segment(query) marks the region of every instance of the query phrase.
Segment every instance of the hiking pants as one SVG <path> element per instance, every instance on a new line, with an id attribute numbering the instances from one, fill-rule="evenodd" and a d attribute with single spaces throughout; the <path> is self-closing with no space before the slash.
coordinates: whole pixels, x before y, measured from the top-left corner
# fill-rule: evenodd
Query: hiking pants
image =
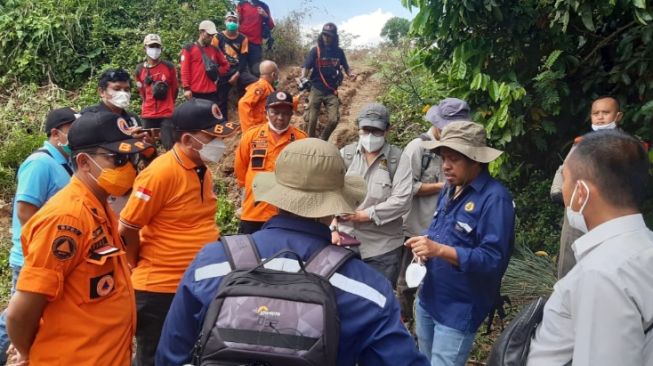
<path id="1" fill-rule="evenodd" d="M 324 104 L 327 111 L 328 123 L 320 137 L 323 140 L 328 140 L 331 134 L 335 129 L 339 121 L 340 116 L 339 111 L 339 98 L 331 92 L 327 93 L 321 91 L 313 86 L 310 92 L 309 98 L 308 115 L 308 120 L 309 124 L 308 129 L 308 133 L 309 137 L 317 137 L 316 132 L 317 123 L 319 118 L 321 105 Z"/>

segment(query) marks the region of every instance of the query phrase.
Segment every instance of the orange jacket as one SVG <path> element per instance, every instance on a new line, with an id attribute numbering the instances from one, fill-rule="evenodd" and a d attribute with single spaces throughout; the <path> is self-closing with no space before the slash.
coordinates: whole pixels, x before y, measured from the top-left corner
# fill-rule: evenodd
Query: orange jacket
<path id="1" fill-rule="evenodd" d="M 266 80 L 261 78 L 247 87 L 245 94 L 238 102 L 238 112 L 240 120 L 241 129 L 243 133 L 254 126 L 266 123 L 267 121 L 265 110 L 266 100 L 270 93 L 274 92 L 274 87 Z"/>
<path id="2" fill-rule="evenodd" d="M 296 140 L 306 138 L 306 133 L 292 126 L 280 136 L 271 131 L 266 123 L 243 133 L 238 148 L 235 152 L 234 170 L 237 181 L 240 186 L 245 188 L 245 196 L 243 201 L 241 219 L 247 221 L 265 222 L 277 213 L 277 208 L 267 203 L 261 202 L 255 205 L 252 187 L 254 178 L 258 172 L 274 172 L 276 159 L 286 145 Z"/>
<path id="3" fill-rule="evenodd" d="M 175 145 L 172 149 L 156 159 L 136 177 L 133 190 L 120 216 L 120 220 L 123 225 L 140 230 L 140 246 L 137 264 L 132 273 L 132 280 L 135 290 L 174 294 L 185 270 L 195 256 L 205 244 L 218 240 L 219 230 L 215 222 L 217 199 L 213 191 L 213 183 L 211 172 L 205 167 L 198 167 Z"/>
<path id="4" fill-rule="evenodd" d="M 21 237 L 25 260 L 17 284 L 17 290 L 45 295 L 48 301 L 43 312 L 41 322 L 29 354 L 30 365 L 70 365 L 129 366 L 131 361 L 132 339 L 135 331 L 136 317 L 134 291 L 131 284 L 124 246 L 118 233 L 118 226 L 115 217 L 107 214 L 110 209 L 93 194 L 83 182 L 73 176 L 70 183 L 49 200 L 24 226 Z"/>

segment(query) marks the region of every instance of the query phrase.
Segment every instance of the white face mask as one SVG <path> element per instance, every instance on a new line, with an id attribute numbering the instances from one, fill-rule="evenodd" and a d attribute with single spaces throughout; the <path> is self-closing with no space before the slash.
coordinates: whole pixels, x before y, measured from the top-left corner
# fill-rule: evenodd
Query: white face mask
<path id="1" fill-rule="evenodd" d="M 157 48 L 153 47 L 152 48 L 148 47 L 147 46 L 146 51 L 147 56 L 154 60 L 157 60 L 160 56 L 161 52 L 161 48 Z"/>
<path id="2" fill-rule="evenodd" d="M 368 152 L 375 152 L 379 150 L 384 146 L 385 142 L 385 136 L 376 136 L 371 133 L 365 135 L 361 135 L 359 141 L 362 147 Z"/>
<path id="3" fill-rule="evenodd" d="M 589 200 L 589 189 L 587 185 L 584 181 L 579 181 L 573 191 L 570 201 L 570 205 L 566 208 L 566 213 L 568 221 L 570 226 L 584 233 L 588 233 L 588 228 L 584 217 L 582 213 L 587 204 Z M 575 195 L 577 193 L 579 185 L 578 183 L 582 184 L 588 192 L 587 197 L 581 206 L 580 211 L 573 211 L 571 205 L 574 201 Z"/>
<path id="4" fill-rule="evenodd" d="M 106 90 L 111 97 L 108 102 L 121 109 L 125 109 L 129 106 L 130 102 L 130 93 L 125 91 L 117 91 L 110 89 Z"/>
<path id="5" fill-rule="evenodd" d="M 617 128 L 616 121 L 614 121 L 607 124 L 598 125 L 594 124 L 591 125 L 593 131 L 606 130 L 615 129 Z"/>
<path id="6" fill-rule="evenodd" d="M 201 144 L 202 144 L 202 148 L 198 150 L 201 159 L 205 162 L 212 163 L 216 163 L 220 160 L 224 153 L 226 149 L 226 145 L 222 139 L 214 138 L 210 143 L 204 143 L 199 140 L 191 135 L 191 137 Z"/>
<path id="7" fill-rule="evenodd" d="M 419 286 L 426 274 L 427 270 L 426 268 L 417 257 L 413 257 L 413 259 L 409 265 L 406 269 L 405 276 L 406 283 L 409 288 L 415 288 Z"/>
<path id="8" fill-rule="evenodd" d="M 283 129 L 279 129 L 275 128 L 273 124 L 272 123 L 268 121 L 268 125 L 271 130 L 280 135 L 281 134 L 285 132 L 289 129 L 290 125 L 289 124 Z"/>

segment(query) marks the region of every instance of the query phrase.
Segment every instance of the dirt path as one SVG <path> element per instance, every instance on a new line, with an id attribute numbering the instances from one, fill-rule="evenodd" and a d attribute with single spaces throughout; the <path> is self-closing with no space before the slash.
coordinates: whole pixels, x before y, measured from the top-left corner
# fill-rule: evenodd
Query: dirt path
<path id="1" fill-rule="evenodd" d="M 346 79 L 339 89 L 339 97 L 341 102 L 340 111 L 341 116 L 340 121 L 336 129 L 332 134 L 329 141 L 335 144 L 339 148 L 357 139 L 356 117 L 362 107 L 368 103 L 374 102 L 381 91 L 381 85 L 375 74 L 375 70 L 369 66 L 366 57 L 353 57 L 350 61 L 352 69 L 357 76 L 353 81 Z M 240 138 L 240 134 L 227 141 L 227 153 L 216 174 L 216 178 L 223 182 L 227 186 L 229 199 L 238 206 L 240 201 L 240 190 L 236 183 L 233 175 L 234 151 Z M 279 89 L 288 91 L 294 95 L 299 93 L 296 81 L 302 70 L 297 66 L 282 68 Z M 308 101 L 308 92 L 300 94 L 300 103 L 297 111 L 291 120 L 291 124 L 300 129 L 307 130 L 307 124 L 303 117 Z M 323 107 L 317 132 L 319 133 L 326 124 L 326 115 Z M 236 110 L 231 108 L 229 116 L 237 116 Z"/>

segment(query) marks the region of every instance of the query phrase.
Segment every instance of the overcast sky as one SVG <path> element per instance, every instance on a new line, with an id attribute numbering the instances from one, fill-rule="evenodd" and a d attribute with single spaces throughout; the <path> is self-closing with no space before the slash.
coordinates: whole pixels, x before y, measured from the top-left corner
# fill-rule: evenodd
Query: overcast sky
<path id="1" fill-rule="evenodd" d="M 381 41 L 380 32 L 386 21 L 395 16 L 411 19 L 415 16 L 416 8 L 412 13 L 402 6 L 400 0 L 331 0 L 327 1 L 307 0 L 267 0 L 266 2 L 270 7 L 274 18 L 282 18 L 292 11 L 297 10 L 310 14 L 303 25 L 304 29 L 319 28 L 326 22 L 334 22 L 340 29 L 359 37 L 353 41 L 354 46 L 373 45 Z"/>

